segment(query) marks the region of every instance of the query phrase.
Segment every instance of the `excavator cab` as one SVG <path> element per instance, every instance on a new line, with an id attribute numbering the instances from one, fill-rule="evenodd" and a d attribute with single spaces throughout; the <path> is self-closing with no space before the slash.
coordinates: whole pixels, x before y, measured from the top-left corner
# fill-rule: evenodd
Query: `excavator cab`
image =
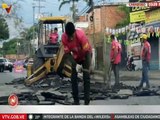
<path id="1" fill-rule="evenodd" d="M 38 48 L 35 53 L 34 58 L 33 65 L 28 65 L 27 74 L 27 78 L 25 81 L 26 85 L 30 85 L 42 79 L 43 79 L 49 74 L 56 71 L 58 68 L 58 64 L 59 66 L 61 59 L 62 61 L 63 54 L 60 53 L 63 53 L 63 46 L 61 45 L 61 41 L 59 40 L 57 44 L 53 45 L 49 44 L 49 35 L 51 31 L 52 28 L 53 30 L 56 26 L 57 27 L 59 32 L 63 33 L 64 31 L 64 26 L 66 22 L 66 18 L 64 17 L 43 17 L 39 19 L 39 24 L 38 22 L 39 27 L 38 38 Z M 61 35 L 58 36 L 61 37 Z M 58 55 L 58 59 L 57 57 Z"/>

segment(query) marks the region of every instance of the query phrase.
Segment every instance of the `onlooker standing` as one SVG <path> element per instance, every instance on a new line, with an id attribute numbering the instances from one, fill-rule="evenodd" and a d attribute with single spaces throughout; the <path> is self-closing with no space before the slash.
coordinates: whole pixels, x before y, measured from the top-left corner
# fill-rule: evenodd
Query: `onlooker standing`
<path id="1" fill-rule="evenodd" d="M 121 61 L 121 51 L 122 51 L 120 43 L 116 40 L 114 35 L 111 35 L 111 39 L 112 41 L 111 45 L 110 58 L 111 63 L 113 72 L 114 72 L 115 78 L 115 82 L 114 86 L 115 88 L 119 88 L 119 65 Z"/>
<path id="2" fill-rule="evenodd" d="M 142 77 L 139 87 L 140 90 L 143 86 L 143 83 L 146 82 L 146 88 L 150 88 L 149 80 L 148 75 L 149 64 L 151 57 L 151 48 L 150 44 L 147 40 L 147 35 L 146 34 L 142 34 L 141 39 L 142 44 L 143 44 L 141 53 L 142 63 Z"/>

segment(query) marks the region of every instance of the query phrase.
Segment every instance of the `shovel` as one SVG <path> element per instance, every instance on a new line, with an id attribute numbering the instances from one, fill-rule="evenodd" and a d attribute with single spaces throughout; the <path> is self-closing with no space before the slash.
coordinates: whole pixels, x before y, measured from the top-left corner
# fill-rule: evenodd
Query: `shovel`
<path id="1" fill-rule="evenodd" d="M 111 77 L 112 67 L 112 63 L 110 63 L 108 73 L 108 81 L 107 86 L 110 90 L 111 88 Z"/>

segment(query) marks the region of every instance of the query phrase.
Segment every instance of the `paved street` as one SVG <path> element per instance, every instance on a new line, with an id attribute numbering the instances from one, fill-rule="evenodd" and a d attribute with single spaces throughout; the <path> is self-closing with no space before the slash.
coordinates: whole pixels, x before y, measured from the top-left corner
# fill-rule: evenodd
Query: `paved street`
<path id="1" fill-rule="evenodd" d="M 100 100 L 91 102 L 91 104 L 96 105 L 160 105 L 160 96 L 141 96 L 135 97 L 137 96 L 132 96 L 127 99 L 109 99 L 102 101 L 104 100 L 98 101 Z M 141 71 L 120 71 L 120 78 L 121 82 L 127 85 L 136 86 L 134 87 L 138 86 L 141 78 L 141 73 L 142 75 Z M 160 86 L 160 79 L 159 75 L 160 71 L 154 71 L 154 70 L 149 72 L 150 84 L 152 87 L 156 87 Z M 95 78 L 99 80 L 97 81 L 99 81 L 103 82 L 103 78 L 99 77 L 97 77 Z M 112 82 L 112 84 L 114 84 L 114 80 L 113 71 L 112 73 L 112 78 L 111 76 Z"/>
<path id="2" fill-rule="evenodd" d="M 26 92 L 30 91 L 36 93 L 36 94 L 40 91 L 47 92 L 54 91 L 54 87 L 41 90 L 38 88 L 39 90 L 35 89 L 37 90 L 35 91 L 25 87 L 23 84 L 8 85 L 4 84 L 7 83 L 11 82 L 13 79 L 17 78 L 24 77 L 26 76 L 26 72 L 22 73 L 16 73 L 12 72 L 12 73 L 5 71 L 4 73 L 0 73 L 0 96 L 7 96 L 11 94 L 12 93 L 17 93 Z M 95 100 L 91 101 L 91 105 L 160 105 L 160 96 L 130 96 L 129 98 L 125 99 L 112 99 L 108 98 L 104 100 Z M 139 83 L 138 79 L 134 77 L 134 76 L 138 77 L 138 73 L 140 76 L 140 72 L 129 72 L 123 73 L 125 72 L 121 73 L 121 79 L 123 79 L 122 82 L 123 83 L 127 85 L 137 86 Z M 151 85 L 152 87 L 156 87 L 160 86 L 160 80 L 155 78 L 157 74 L 155 73 L 157 72 L 152 72 L 155 74 L 152 79 L 151 81 L 150 79 Z M 112 75 L 112 85 L 114 82 L 114 78 Z M 128 78 L 130 73 L 130 76 L 132 73 L 132 77 Z M 81 104 L 83 104 L 83 100 L 81 100 Z M 133 77 L 135 79 L 129 79 Z M 99 82 L 102 82 L 100 80 L 99 78 Z"/>
<path id="3" fill-rule="evenodd" d="M 18 73 L 6 71 L 4 72 L 0 72 L 0 85 L 2 85 L 7 82 L 11 82 L 12 80 L 16 78 L 23 77 L 26 75 L 26 71 L 23 73 Z"/>
<path id="4" fill-rule="evenodd" d="M 12 93 L 17 93 L 18 91 L 19 90 L 15 88 L 17 87 L 10 85 L 11 86 L 5 85 L 5 83 L 9 83 L 10 82 L 14 79 L 16 78 L 25 77 L 26 76 L 26 72 L 22 73 L 17 73 L 6 71 L 5 72 L 1 73 L 3 72 L 0 72 L 0 96 L 4 96 L 9 95 Z"/>

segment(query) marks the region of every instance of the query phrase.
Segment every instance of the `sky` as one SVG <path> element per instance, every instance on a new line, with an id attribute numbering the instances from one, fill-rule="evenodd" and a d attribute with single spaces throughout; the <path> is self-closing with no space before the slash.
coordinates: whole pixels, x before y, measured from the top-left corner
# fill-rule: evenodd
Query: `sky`
<path id="1" fill-rule="evenodd" d="M 38 6 L 39 4 L 39 2 L 36 0 L 5 0 L 8 4 L 13 2 L 18 1 L 18 3 L 20 7 L 17 12 L 19 17 L 23 19 L 23 22 L 25 27 L 29 27 L 33 25 L 33 5 Z M 57 0 L 41 0 L 41 4 L 40 5 L 44 7 L 45 8 L 41 8 L 41 13 L 45 13 L 43 14 L 48 15 L 52 14 L 54 16 L 58 16 L 69 15 L 71 14 L 70 9 L 71 4 L 67 4 L 63 6 L 62 7 L 60 11 L 59 11 L 58 7 L 59 9 L 60 2 Z M 9 20 L 10 26 L 9 26 L 11 37 L 13 37 L 18 34 L 18 31 L 16 30 L 15 29 L 13 22 L 12 23 L 10 22 L 14 20 Z M 79 11 L 79 12 L 87 6 L 87 5 L 83 0 L 79 0 L 78 4 L 77 2 L 77 7 Z M 105 2 L 126 2 L 129 0 L 105 0 Z M 38 9 L 36 6 L 35 11 L 35 18 L 38 13 Z M 102 0 L 94 0 L 95 3 L 104 1 Z M 13 5 L 12 8 L 13 9 L 17 6 L 15 5 Z M 0 4 L 2 1 L 3 0 L 0 0 Z M 36 21 L 36 17 L 34 20 Z"/>
<path id="2" fill-rule="evenodd" d="M 45 13 L 43 14 L 48 15 L 52 14 L 54 16 L 59 16 L 66 15 L 70 14 L 70 6 L 72 5 L 68 4 L 67 4 L 63 6 L 62 7 L 60 11 L 58 10 L 60 3 L 58 0 L 41 0 L 41 5 L 45 8 L 41 8 L 41 13 Z M 22 16 L 23 19 L 26 24 L 28 24 L 32 25 L 33 23 L 33 4 L 37 6 L 40 5 L 38 4 L 40 3 L 36 0 L 22 0 L 25 2 L 19 2 L 21 6 L 20 10 L 18 12 L 19 16 Z M 83 8 L 87 7 L 86 6 L 86 3 L 82 0 L 78 0 L 80 1 L 77 4 L 77 6 L 80 12 Z M 123 1 L 124 2 L 129 0 L 104 0 L 107 2 L 121 2 Z M 40 13 L 37 11 L 39 10 L 38 7 L 36 7 L 35 10 L 35 16 L 36 18 L 36 14 Z M 94 0 L 95 4 L 96 3 L 100 1 L 104 1 L 102 0 Z"/>
<path id="3" fill-rule="evenodd" d="M 60 3 L 58 0 L 45 0 L 46 1 L 45 2 L 41 2 L 40 6 L 41 4 L 41 6 L 45 8 L 41 8 L 41 13 L 45 15 L 50 15 L 52 14 L 54 16 L 61 16 L 66 15 L 70 13 L 70 7 L 71 5 L 69 4 L 62 6 L 61 10 L 59 12 L 59 8 L 58 10 Z M 39 5 L 39 2 L 31 0 L 25 0 L 25 2 L 20 2 L 21 6 L 21 10 L 18 12 L 19 16 L 22 16 L 26 24 L 33 24 L 33 3 L 35 6 L 38 6 Z M 83 0 L 80 0 L 80 3 L 79 1 L 77 5 L 79 9 L 79 10 L 86 6 L 86 4 L 87 3 L 83 2 Z M 35 18 L 39 12 L 39 11 L 38 7 L 36 7 L 35 10 Z M 40 1 L 45 1 L 43 0 Z"/>

